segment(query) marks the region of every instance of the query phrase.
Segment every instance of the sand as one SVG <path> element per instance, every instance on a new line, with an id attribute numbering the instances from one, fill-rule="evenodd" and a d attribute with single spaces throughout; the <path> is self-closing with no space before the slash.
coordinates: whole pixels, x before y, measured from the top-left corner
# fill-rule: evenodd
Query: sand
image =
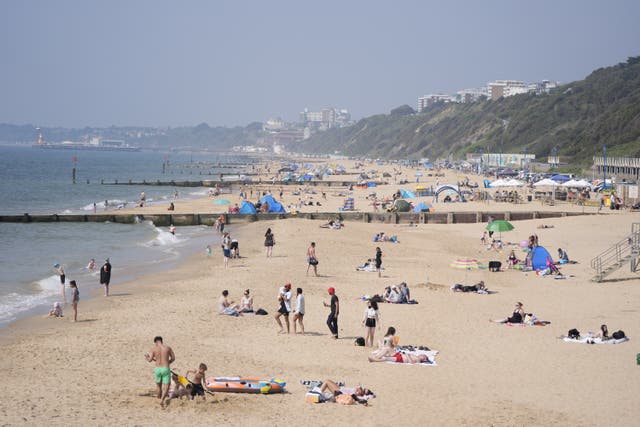
<path id="1" fill-rule="evenodd" d="M 518 271 L 456 270 L 448 265 L 458 257 L 473 257 L 485 264 L 490 260 L 506 260 L 509 251 L 488 251 L 478 242 L 485 224 L 420 225 L 416 226 L 348 222 L 343 230 L 321 229 L 319 221 L 296 219 L 265 221 L 229 226 L 233 235 L 239 238 L 242 256 L 224 270 L 218 236 L 211 230 L 213 255 L 208 259 L 203 252 L 172 271 L 154 274 L 130 283 L 119 283 L 115 267 L 111 297 L 82 298 L 78 324 L 65 319 L 27 318 L 0 332 L 5 364 L 5 398 L 0 401 L 0 425 L 182 425 L 188 423 L 211 425 L 428 425 L 634 425 L 640 414 L 636 401 L 640 391 L 640 370 L 635 361 L 640 324 L 638 275 L 625 266 L 603 283 L 591 283 L 590 259 L 630 233 L 635 213 L 605 211 L 598 215 L 543 220 L 555 228 L 537 229 L 542 220 L 514 222 L 516 229 L 503 235 L 503 241 L 519 242 L 535 232 L 552 254 L 561 246 L 579 263 L 561 268 L 568 278 L 561 280 Z M 155 335 L 162 335 L 178 356 L 173 368 L 182 373 L 204 361 L 209 367 L 208 376 L 242 375 L 279 378 L 287 382 L 287 393 L 279 395 L 251 395 L 219 394 L 204 401 L 174 401 L 163 411 L 154 397 L 153 366 L 143 358 Z M 406 366 L 367 362 L 368 349 L 353 346 L 354 337 L 365 335 L 361 323 L 365 304 L 359 297 L 383 292 L 383 287 L 405 281 L 419 305 L 381 304 L 382 329 L 375 336 L 380 339 L 388 326 L 395 326 L 401 344 L 425 345 L 440 351 L 436 366 Z M 368 407 L 305 403 L 302 380 L 327 378 L 365 385 L 378 394 Z M 305 336 L 278 335 L 274 318 L 278 288 L 288 281 L 306 294 Z M 605 322 L 611 331 L 623 329 L 632 341 L 618 345 L 577 345 L 556 338 L 572 328 L 594 332 Z M 270 315 L 233 318 L 216 314 L 218 295 L 226 288 L 237 302 L 245 288 L 251 288 L 255 306 L 265 308 Z M 545 327 L 511 327 L 487 322 L 510 314 L 516 301 L 523 301 L 525 310 L 553 323 Z M 381 243 L 385 271 L 381 279 L 374 273 L 356 272 L 354 267 L 375 254 L 374 234 L 381 231 L 398 236 L 400 243 Z M 335 287 L 341 303 L 340 340 L 331 340 L 326 323 L 329 286 Z M 471 284 L 483 279 L 495 295 L 455 294 L 448 289 L 454 283 Z M 310 241 L 317 242 L 320 277 L 306 276 L 305 251 Z M 263 234 L 271 226 L 277 241 L 272 259 L 264 257 Z M 198 205 L 211 206 L 210 200 L 176 202 L 176 210 Z M 463 208 L 501 211 L 499 203 L 485 209 L 478 203 Z M 526 205 L 509 205 L 509 210 L 532 208 Z M 552 208 L 570 210 L 579 208 L 563 205 Z"/>

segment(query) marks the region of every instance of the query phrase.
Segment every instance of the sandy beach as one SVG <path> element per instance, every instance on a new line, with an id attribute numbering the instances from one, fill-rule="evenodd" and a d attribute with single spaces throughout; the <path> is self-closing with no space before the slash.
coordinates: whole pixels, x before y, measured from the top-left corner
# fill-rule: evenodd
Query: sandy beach
<path id="1" fill-rule="evenodd" d="M 111 298 L 81 296 L 79 323 L 69 322 L 70 307 L 62 319 L 29 318 L 16 322 L 0 333 L 7 369 L 4 383 L 8 393 L 0 403 L 1 425 L 180 425 L 188 423 L 211 425 L 422 425 L 497 425 L 576 426 L 635 425 L 640 414 L 636 401 L 640 391 L 640 369 L 636 364 L 640 319 L 640 278 L 625 266 L 602 283 L 592 282 L 591 258 L 627 236 L 637 213 L 605 211 L 596 215 L 513 222 L 516 229 L 502 235 L 505 242 L 519 242 L 534 233 L 554 257 L 559 246 L 579 263 L 562 266 L 563 281 L 514 270 L 492 273 L 486 269 L 462 270 L 449 266 L 457 258 L 476 258 L 483 266 L 493 259 L 505 262 L 510 250 L 489 251 L 479 243 L 485 224 L 407 225 L 349 222 L 340 230 L 319 228 L 321 221 L 290 219 L 228 225 L 240 244 L 242 258 L 231 260 L 229 269 L 224 269 L 219 237 L 211 227 L 212 257 L 202 252 L 177 268 L 128 283 L 118 283 L 115 268 Z M 177 355 L 173 368 L 181 374 L 205 361 L 209 368 L 207 376 L 241 376 L 274 377 L 287 381 L 286 393 L 271 395 L 219 394 L 204 401 L 173 401 L 163 411 L 154 396 L 153 367 L 142 357 L 159 334 Z M 361 296 L 382 293 L 385 286 L 406 282 L 417 305 L 380 304 L 381 328 L 376 334 L 376 341 L 390 325 L 395 327 L 401 344 L 424 345 L 439 351 L 437 366 L 407 366 L 366 361 L 370 349 L 354 346 L 354 338 L 365 335 L 361 322 L 365 306 Z M 329 379 L 365 385 L 378 395 L 367 405 L 305 404 L 305 389 L 298 381 Z M 278 288 L 289 281 L 306 295 L 305 336 L 278 335 L 275 320 Z M 631 341 L 617 345 L 584 345 L 564 342 L 557 337 L 576 327 L 582 332 L 597 331 L 603 322 L 613 331 L 623 329 Z M 436 204 L 436 209 L 488 211 L 531 210 L 598 211 L 571 205 L 474 203 Z M 217 300 L 224 288 L 237 303 L 246 287 L 251 289 L 255 307 L 267 309 L 269 316 L 247 315 L 237 318 L 217 314 Z M 524 310 L 552 323 L 546 327 L 513 327 L 488 322 L 511 314 L 515 301 L 524 302 Z M 326 325 L 328 288 L 333 286 L 340 299 L 339 340 L 332 340 Z M 375 254 L 376 245 L 382 247 L 384 271 L 380 279 L 376 273 L 357 272 L 355 267 Z M 176 212 L 217 212 L 210 198 L 176 202 Z M 471 284 L 483 279 L 493 295 L 453 293 L 448 287 L 456 283 Z M 311 241 L 316 241 L 320 277 L 306 276 L 305 250 Z M 301 211 L 336 211 L 345 198 L 332 188 L 320 207 L 305 206 Z M 264 257 L 263 235 L 268 226 L 276 236 L 273 259 Z M 375 191 L 390 195 L 397 189 L 415 187 L 414 171 L 405 169 L 402 176 L 414 182 L 404 186 L 381 186 Z M 400 243 L 374 243 L 372 237 L 380 231 L 397 236 Z M 371 210 L 365 192 L 356 195 L 356 208 Z M 166 212 L 166 205 L 152 205 L 129 212 Z M 284 205 L 298 200 L 285 188 Z M 227 198 L 233 203 L 240 201 L 236 193 Z M 457 172 L 439 180 L 457 179 Z M 424 177 L 426 186 L 436 177 Z M 543 223 L 554 228 L 538 229 Z"/>

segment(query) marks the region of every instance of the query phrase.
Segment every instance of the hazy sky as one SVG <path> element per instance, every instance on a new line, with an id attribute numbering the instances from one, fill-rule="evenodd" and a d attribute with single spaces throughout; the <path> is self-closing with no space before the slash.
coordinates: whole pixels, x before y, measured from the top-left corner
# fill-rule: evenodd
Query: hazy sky
<path id="1" fill-rule="evenodd" d="M 415 107 L 419 95 L 481 86 L 494 79 L 517 79 L 529 82 L 550 79 L 565 82 L 584 78 L 591 70 L 621 62 L 640 53 L 640 1 L 593 0 L 415 1 L 303 1 L 228 1 L 0 0 L 0 122 L 72 127 L 122 125 L 193 125 L 204 121 L 212 125 L 243 125 L 277 116 L 294 121 L 305 106 L 313 110 L 328 106 L 348 108 L 355 119 L 384 112 L 404 103 Z"/>

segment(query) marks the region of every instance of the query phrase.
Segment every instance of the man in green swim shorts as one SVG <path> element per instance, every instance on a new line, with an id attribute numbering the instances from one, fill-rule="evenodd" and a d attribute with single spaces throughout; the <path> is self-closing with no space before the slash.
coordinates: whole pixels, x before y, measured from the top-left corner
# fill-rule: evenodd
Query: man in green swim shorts
<path id="1" fill-rule="evenodd" d="M 149 352 L 145 353 L 145 359 L 150 363 L 154 361 L 156 362 L 156 367 L 154 371 L 155 381 L 157 388 L 157 398 L 161 400 L 160 404 L 163 409 L 165 406 L 165 401 L 168 396 L 169 388 L 171 381 L 171 374 L 170 365 L 175 359 L 175 355 L 171 347 L 164 345 L 162 337 L 156 336 L 154 339 L 154 346 Z"/>

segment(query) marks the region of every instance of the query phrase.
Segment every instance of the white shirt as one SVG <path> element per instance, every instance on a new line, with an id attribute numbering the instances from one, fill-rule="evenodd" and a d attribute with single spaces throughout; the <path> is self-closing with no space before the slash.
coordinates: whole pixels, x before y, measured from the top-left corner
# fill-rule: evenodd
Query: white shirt
<path id="1" fill-rule="evenodd" d="M 291 311 L 291 291 L 285 291 L 282 295 L 286 310 L 289 311 Z"/>
<path id="2" fill-rule="evenodd" d="M 296 305 L 295 312 L 302 314 L 306 313 L 305 312 L 305 302 L 304 295 L 302 294 L 298 294 L 296 300 Z"/>

